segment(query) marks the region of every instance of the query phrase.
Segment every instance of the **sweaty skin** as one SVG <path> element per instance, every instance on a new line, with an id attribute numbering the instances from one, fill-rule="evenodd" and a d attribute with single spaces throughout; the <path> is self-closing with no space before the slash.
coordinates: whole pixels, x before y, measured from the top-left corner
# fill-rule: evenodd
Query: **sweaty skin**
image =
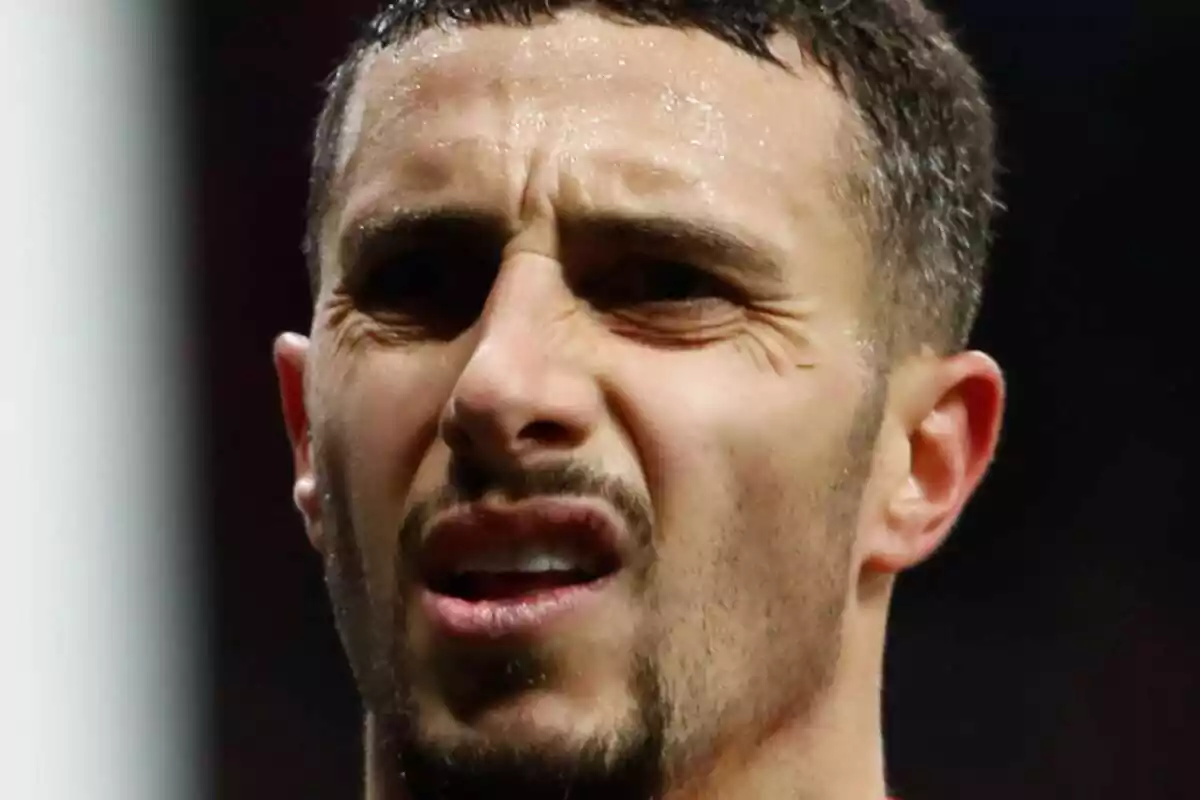
<path id="1" fill-rule="evenodd" d="M 881 377 L 873 371 L 866 325 L 870 250 L 836 194 L 855 119 L 828 79 L 783 38 L 775 46 L 790 71 L 757 60 L 703 33 L 622 24 L 579 11 L 529 27 L 440 28 L 367 56 L 350 102 L 330 208 L 321 225 L 321 278 L 310 339 L 282 337 L 276 358 L 297 468 L 296 499 L 327 568 L 339 626 L 367 704 L 370 797 L 402 798 L 403 782 L 388 740 L 389 714 L 407 707 L 420 745 L 434 751 L 465 747 L 571 756 L 594 745 L 615 758 L 646 717 L 637 677 L 646 671 L 665 707 L 662 745 L 669 797 L 877 799 L 884 796 L 878 689 L 888 599 L 894 574 L 926 557 L 943 538 L 992 456 L 1001 403 L 1000 371 L 983 354 L 916 354 Z M 567 462 L 622 485 L 648 510 L 651 538 L 639 554 L 647 569 L 622 571 L 590 611 L 514 654 L 465 649 L 441 640 L 421 613 L 400 532 L 415 509 L 446 487 L 459 461 L 511 473 Z M 448 671 L 469 683 L 504 665 L 534 664 L 527 687 L 467 713 Z"/>

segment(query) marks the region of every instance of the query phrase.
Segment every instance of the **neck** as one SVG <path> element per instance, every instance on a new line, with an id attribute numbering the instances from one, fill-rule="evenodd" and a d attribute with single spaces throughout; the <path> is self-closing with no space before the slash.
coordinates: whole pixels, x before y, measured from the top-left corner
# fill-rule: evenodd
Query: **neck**
<path id="1" fill-rule="evenodd" d="M 752 746 L 730 745 L 722 748 L 711 766 L 698 775 L 677 780 L 661 800 L 759 800 L 765 797 L 781 800 L 883 800 L 886 796 L 879 689 L 881 681 L 884 613 L 859 607 L 857 619 L 846 619 L 846 633 L 836 678 L 819 702 L 800 719 L 790 719 Z M 368 713 L 364 733 L 366 752 L 366 800 L 425 800 L 407 797 L 394 755 L 386 745 L 376 720 Z"/>

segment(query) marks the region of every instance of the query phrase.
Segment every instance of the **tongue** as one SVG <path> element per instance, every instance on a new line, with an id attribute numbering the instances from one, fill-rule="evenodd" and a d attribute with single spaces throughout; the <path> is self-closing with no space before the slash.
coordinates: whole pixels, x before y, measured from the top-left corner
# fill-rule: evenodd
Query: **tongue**
<path id="1" fill-rule="evenodd" d="M 455 594 L 465 599 L 508 599 L 586 582 L 591 579 L 583 572 L 578 570 L 564 571 L 486 573 L 468 573 L 458 577 Z"/>

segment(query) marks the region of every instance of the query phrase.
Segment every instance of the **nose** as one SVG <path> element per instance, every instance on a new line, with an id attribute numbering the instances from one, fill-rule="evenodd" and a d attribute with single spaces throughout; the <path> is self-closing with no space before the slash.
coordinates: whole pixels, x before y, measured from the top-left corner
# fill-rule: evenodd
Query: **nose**
<path id="1" fill-rule="evenodd" d="M 544 454 L 562 455 L 579 447 L 591 436 L 602 414 L 602 397 L 595 378 L 585 361 L 586 348 L 568 328 L 574 326 L 569 314 L 558 313 L 570 301 L 569 292 L 561 281 L 561 267 L 547 259 L 536 258 L 502 268 L 480 321 L 480 333 L 474 349 L 447 402 L 440 421 L 441 436 L 455 455 L 483 467 L 510 467 L 539 459 Z"/>

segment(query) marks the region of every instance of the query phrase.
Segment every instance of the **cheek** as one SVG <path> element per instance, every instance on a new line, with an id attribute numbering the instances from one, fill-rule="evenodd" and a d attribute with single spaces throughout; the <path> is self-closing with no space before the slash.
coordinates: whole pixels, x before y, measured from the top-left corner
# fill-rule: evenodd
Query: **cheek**
<path id="1" fill-rule="evenodd" d="M 818 370 L 778 373 L 725 363 L 714 353 L 670 354 L 642 374 L 637 441 L 650 479 L 659 526 L 658 557 L 653 584 L 658 612 L 654 633 L 682 681 L 698 680 L 714 689 L 737 686 L 760 672 L 743 654 L 773 652 L 791 625 L 804 625 L 804 614 L 819 600 L 812 595 L 829 585 L 825 503 L 834 482 L 854 403 L 850 384 Z"/>
<path id="2" fill-rule="evenodd" d="M 829 442 L 823 441 L 830 429 L 807 430 L 794 403 L 780 401 L 770 390 L 753 393 L 729 392 L 720 401 L 677 406 L 658 450 L 659 502 L 663 539 L 660 543 L 664 582 L 678 583 L 682 600 L 717 603 L 728 609 L 739 609 L 748 616 L 765 614 L 770 603 L 785 602 L 796 586 L 797 572 L 811 567 L 814 546 L 823 539 L 824 520 L 821 500 L 832 481 Z M 697 586 L 703 586 L 712 598 L 697 597 Z"/>
<path id="3" fill-rule="evenodd" d="M 657 511 L 670 517 L 693 516 L 751 520 L 759 513 L 792 505 L 807 495 L 818 468 L 826 464 L 841 441 L 837 438 L 853 405 L 837 385 L 817 370 L 790 370 L 785 375 L 747 365 L 741 354 L 731 350 L 657 354 L 620 376 L 626 392 L 631 438 L 640 455 Z"/>
<path id="4" fill-rule="evenodd" d="M 733 370 L 703 353 L 685 354 L 665 354 L 637 376 L 642 379 L 630 424 L 647 476 L 659 527 L 659 585 L 666 603 L 694 606 L 699 585 L 714 593 L 722 581 L 720 602 L 729 603 L 742 587 L 770 576 L 758 573 L 783 566 L 778 561 L 779 530 L 813 523 L 800 513 L 818 456 L 814 430 L 805 436 L 803 375 L 782 377 L 774 373 L 747 376 L 748 370 Z"/>
<path id="5" fill-rule="evenodd" d="M 347 494 L 342 500 L 348 510 L 352 531 L 340 531 L 340 536 L 355 536 L 373 596 L 390 591 L 394 544 L 413 483 L 436 436 L 438 418 L 448 392 L 434 367 L 442 361 L 437 355 L 421 353 L 401 353 L 377 350 L 359 355 L 351 366 L 329 365 L 338 379 L 317 384 L 327 386 L 322 403 L 323 416 L 320 427 L 342 463 L 343 486 L 327 488 Z"/>

